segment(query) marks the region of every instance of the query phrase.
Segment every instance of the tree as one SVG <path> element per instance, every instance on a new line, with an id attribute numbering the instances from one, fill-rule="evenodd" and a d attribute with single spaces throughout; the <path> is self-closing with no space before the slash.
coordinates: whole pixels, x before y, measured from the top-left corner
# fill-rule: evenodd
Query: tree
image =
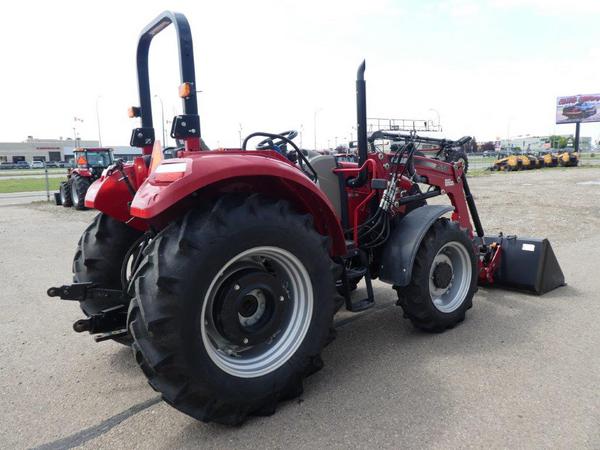
<path id="1" fill-rule="evenodd" d="M 482 144 L 481 143 L 480 149 L 483 151 L 494 151 L 495 149 L 495 143 L 492 141 L 488 141 Z"/>
<path id="2" fill-rule="evenodd" d="M 475 137 L 472 137 L 472 139 L 469 143 L 469 147 L 470 146 L 467 150 L 467 152 L 477 152 L 478 148 L 478 145 Z"/>
<path id="3" fill-rule="evenodd" d="M 550 138 L 551 148 L 558 149 L 563 149 L 567 147 L 569 139 L 569 137 L 562 136 L 558 135 L 551 135 Z"/>

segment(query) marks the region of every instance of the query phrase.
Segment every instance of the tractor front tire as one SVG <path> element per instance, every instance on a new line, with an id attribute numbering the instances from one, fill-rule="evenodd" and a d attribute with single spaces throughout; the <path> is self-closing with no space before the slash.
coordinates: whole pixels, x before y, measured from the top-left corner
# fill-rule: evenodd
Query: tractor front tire
<path id="1" fill-rule="evenodd" d="M 86 177 L 83 177 L 77 174 L 72 175 L 72 184 L 71 193 L 72 203 L 74 207 L 78 210 L 85 210 L 85 197 L 88 189 L 91 184 L 90 179 Z"/>
<path id="2" fill-rule="evenodd" d="M 128 251 L 141 236 L 142 232 L 132 228 L 100 212 L 86 229 L 81 236 L 73 262 L 73 282 L 92 282 L 101 288 L 122 290 L 121 268 Z M 102 299 L 90 299 L 80 302 L 81 310 L 88 316 L 98 313 L 103 310 L 122 304 L 129 306 L 125 303 L 116 303 Z M 130 344 L 131 338 L 125 338 L 117 341 L 124 344 Z"/>
<path id="3" fill-rule="evenodd" d="M 457 223 L 441 217 L 431 227 L 421 243 L 414 262 L 410 284 L 405 287 L 395 287 L 398 294 L 398 303 L 403 309 L 405 318 L 409 319 L 415 327 L 428 332 L 442 332 L 457 325 L 464 320 L 466 311 L 472 307 L 472 299 L 477 289 L 477 263 L 473 244 L 466 233 L 460 229 Z"/>
<path id="4" fill-rule="evenodd" d="M 320 352 L 329 339 L 335 304 L 335 265 L 328 255 L 328 240 L 313 228 L 312 217 L 294 212 L 288 202 L 255 194 L 248 196 L 226 195 L 204 210 L 192 210 L 182 219 L 168 226 L 150 244 L 134 278 L 136 296 L 130 306 L 128 324 L 134 340 L 133 347 L 135 357 L 151 385 L 167 403 L 182 412 L 204 422 L 238 425 L 250 415 L 269 415 L 275 412 L 278 402 L 296 397 L 303 392 L 303 379 L 323 367 Z"/>
<path id="5" fill-rule="evenodd" d="M 70 207 L 72 206 L 72 202 L 71 189 L 72 188 L 70 180 L 63 182 L 61 182 L 59 190 L 60 194 L 60 201 L 63 207 Z"/>

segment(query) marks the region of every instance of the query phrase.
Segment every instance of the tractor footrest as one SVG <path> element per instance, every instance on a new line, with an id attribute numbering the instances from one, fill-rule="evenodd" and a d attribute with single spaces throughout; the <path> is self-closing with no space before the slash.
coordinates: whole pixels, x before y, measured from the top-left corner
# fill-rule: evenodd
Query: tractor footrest
<path id="1" fill-rule="evenodd" d="M 84 301 L 89 299 L 108 300 L 119 302 L 127 303 L 129 298 L 124 292 L 120 290 L 99 288 L 94 286 L 94 284 L 90 282 L 85 282 L 81 283 L 76 283 L 69 285 L 65 285 L 58 287 L 52 287 L 47 290 L 48 297 L 60 297 L 60 299 L 67 300 Z"/>

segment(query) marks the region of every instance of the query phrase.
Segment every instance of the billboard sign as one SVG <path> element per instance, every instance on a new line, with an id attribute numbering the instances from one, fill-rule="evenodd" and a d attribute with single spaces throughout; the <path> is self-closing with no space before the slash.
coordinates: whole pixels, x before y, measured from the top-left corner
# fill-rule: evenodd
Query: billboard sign
<path id="1" fill-rule="evenodd" d="M 559 124 L 583 122 L 600 122 L 600 94 L 589 94 L 587 95 L 580 95 L 561 97 L 557 97 L 556 110 L 556 123 Z"/>

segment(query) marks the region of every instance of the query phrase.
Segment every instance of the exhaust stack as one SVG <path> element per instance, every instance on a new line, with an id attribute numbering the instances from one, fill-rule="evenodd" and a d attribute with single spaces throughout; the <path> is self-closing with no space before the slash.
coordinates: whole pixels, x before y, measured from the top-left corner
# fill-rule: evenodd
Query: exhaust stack
<path id="1" fill-rule="evenodd" d="M 359 167 L 363 165 L 367 160 L 368 152 L 367 123 L 366 100 L 366 83 L 364 77 L 366 66 L 365 59 L 359 66 L 357 73 L 356 88 L 357 120 L 357 128 L 358 154 L 359 158 L 358 163 Z M 367 178 L 365 171 L 361 171 L 356 178 L 348 178 L 347 183 L 349 187 L 360 187 L 366 182 Z"/>
<path id="2" fill-rule="evenodd" d="M 368 152 L 367 143 L 367 121 L 366 98 L 366 84 L 364 76 L 366 65 L 366 61 L 363 60 L 357 71 L 356 90 L 357 116 L 357 134 L 359 158 L 359 166 L 363 164 L 367 159 Z"/>

